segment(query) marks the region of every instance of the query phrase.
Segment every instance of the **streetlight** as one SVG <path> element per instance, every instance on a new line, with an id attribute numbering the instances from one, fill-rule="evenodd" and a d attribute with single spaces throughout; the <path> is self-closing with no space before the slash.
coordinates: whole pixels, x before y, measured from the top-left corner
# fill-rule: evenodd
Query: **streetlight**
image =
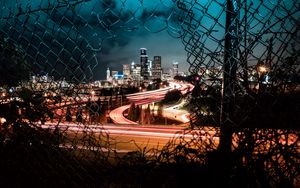
<path id="1" fill-rule="evenodd" d="M 6 121 L 6 119 L 2 117 L 0 119 L 0 125 L 4 124 Z"/>
<path id="2" fill-rule="evenodd" d="M 262 64 L 263 65 L 259 65 L 257 68 L 258 74 L 258 90 L 259 92 L 262 91 L 263 87 L 262 89 L 262 85 L 264 77 L 268 72 L 268 67 L 266 67 L 266 66 Z"/>
<path id="3" fill-rule="evenodd" d="M 267 67 L 263 65 L 260 65 L 258 68 L 258 72 L 262 74 L 266 73 L 267 71 Z"/>
<path id="4" fill-rule="evenodd" d="M 91 95 L 95 95 L 95 91 L 93 89 L 91 92 Z"/>
<path id="5" fill-rule="evenodd" d="M 92 99 L 91 97 L 92 101 L 95 94 L 95 91 L 93 89 L 90 93 L 92 97 Z"/>

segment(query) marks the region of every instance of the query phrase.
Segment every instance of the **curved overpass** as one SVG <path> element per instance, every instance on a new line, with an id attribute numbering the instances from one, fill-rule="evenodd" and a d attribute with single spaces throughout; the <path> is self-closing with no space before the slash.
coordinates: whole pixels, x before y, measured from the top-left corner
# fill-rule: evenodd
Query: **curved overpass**
<path id="1" fill-rule="evenodd" d="M 115 124 L 122 124 L 133 125 L 137 124 L 137 123 L 126 118 L 125 118 L 123 114 L 124 112 L 125 111 L 130 108 L 130 105 L 124 105 L 126 106 L 122 106 L 111 111 L 109 115 L 112 120 Z"/>
<path id="2" fill-rule="evenodd" d="M 179 90 L 184 94 L 191 90 L 194 86 L 190 84 L 181 84 L 174 82 L 170 82 L 169 86 L 165 88 L 163 88 L 156 90 L 141 92 L 136 93 L 127 95 L 126 96 L 129 101 L 133 102 L 137 105 L 148 104 L 153 102 L 157 102 L 163 100 L 167 92 L 174 89 L 178 89 Z M 128 110 L 130 107 L 130 105 L 126 105 L 115 109 L 111 111 L 109 115 L 113 122 L 113 123 L 118 124 L 137 124 L 137 123 L 128 119 L 124 117 L 124 111 Z M 184 113 L 180 112 L 177 117 L 175 114 L 175 120 L 185 123 L 189 121 L 188 120 L 187 113 Z M 165 115 L 167 117 L 171 116 L 173 120 L 174 118 L 174 112 L 166 111 Z M 174 107 L 173 110 L 175 109 Z"/>

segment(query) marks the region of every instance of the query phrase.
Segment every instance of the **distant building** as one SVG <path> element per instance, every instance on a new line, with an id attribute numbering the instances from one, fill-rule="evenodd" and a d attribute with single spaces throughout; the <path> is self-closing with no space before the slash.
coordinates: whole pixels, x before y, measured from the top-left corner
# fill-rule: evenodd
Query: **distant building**
<path id="1" fill-rule="evenodd" d="M 140 48 L 140 61 L 141 71 L 141 75 L 144 80 L 148 80 L 149 78 L 148 60 L 147 49 L 145 48 Z"/>
<path id="2" fill-rule="evenodd" d="M 178 72 L 178 76 L 182 76 L 183 77 L 188 75 L 184 72 Z"/>
<path id="3" fill-rule="evenodd" d="M 130 65 L 128 64 L 123 64 L 123 73 L 124 77 L 129 78 L 130 76 Z"/>
<path id="4" fill-rule="evenodd" d="M 165 81 L 169 81 L 173 80 L 173 79 L 169 73 L 167 72 L 163 72 L 162 75 L 162 80 Z"/>
<path id="5" fill-rule="evenodd" d="M 106 75 L 106 80 L 109 81 L 111 77 L 111 74 L 109 68 L 107 68 Z"/>
<path id="6" fill-rule="evenodd" d="M 152 78 L 155 79 L 161 79 L 162 77 L 162 71 L 161 60 L 161 56 L 154 56 L 154 58 L 152 68 Z"/>
<path id="7" fill-rule="evenodd" d="M 118 71 L 111 71 L 112 75 L 110 75 L 114 78 L 118 77 Z"/>
<path id="8" fill-rule="evenodd" d="M 69 83 L 63 78 L 55 81 L 53 76 L 48 76 L 48 74 L 44 74 L 46 75 L 35 75 L 31 76 L 29 81 L 25 81 L 20 84 L 22 85 L 17 86 L 16 89 L 19 89 L 23 87 L 31 89 L 38 92 L 44 93 L 44 95 L 48 95 L 57 96 L 55 95 L 60 94 L 64 95 L 66 90 L 69 88 L 74 86 L 74 84 L 70 83 Z"/>
<path id="9" fill-rule="evenodd" d="M 138 87 L 140 86 L 141 80 L 141 68 L 140 64 L 135 64 L 133 61 L 131 64 L 131 81 L 132 79 L 131 85 Z"/>
<path id="10" fill-rule="evenodd" d="M 148 60 L 148 67 L 149 79 L 151 79 L 152 75 L 152 67 L 153 63 L 152 65 L 152 60 Z"/>
<path id="11" fill-rule="evenodd" d="M 133 80 L 140 80 L 141 78 L 141 66 L 139 64 L 135 64 L 133 61 L 131 64 L 131 75 Z"/>
<path id="12" fill-rule="evenodd" d="M 173 77 L 178 75 L 178 62 L 173 62 L 173 72 L 172 70 L 173 76 L 172 74 Z"/>
<path id="13" fill-rule="evenodd" d="M 130 68 L 131 74 L 131 76 L 133 71 L 135 68 L 135 64 L 136 66 L 135 62 L 132 62 Z"/>

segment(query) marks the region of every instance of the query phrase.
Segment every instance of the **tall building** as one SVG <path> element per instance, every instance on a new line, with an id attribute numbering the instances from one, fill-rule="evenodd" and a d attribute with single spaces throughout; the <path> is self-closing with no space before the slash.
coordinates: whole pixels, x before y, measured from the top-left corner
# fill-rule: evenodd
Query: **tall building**
<path id="1" fill-rule="evenodd" d="M 173 62 L 173 72 L 172 70 L 173 74 L 172 77 L 173 75 L 173 77 L 178 75 L 178 62 Z"/>
<path id="2" fill-rule="evenodd" d="M 123 64 L 123 73 L 124 77 L 129 78 L 130 74 L 130 65 L 128 64 Z"/>
<path id="3" fill-rule="evenodd" d="M 134 60 L 131 64 L 130 71 L 132 72 L 130 72 L 132 76 L 132 73 L 135 68 L 135 64 Z"/>
<path id="4" fill-rule="evenodd" d="M 154 58 L 152 68 L 152 78 L 155 79 L 161 79 L 162 75 L 161 59 L 161 56 L 154 56 Z"/>
<path id="5" fill-rule="evenodd" d="M 133 80 L 140 80 L 141 76 L 141 66 L 139 64 L 135 64 L 133 61 L 131 64 L 131 75 Z"/>
<path id="6" fill-rule="evenodd" d="M 110 76 L 111 76 L 109 68 L 107 68 L 106 75 L 106 80 L 110 80 Z"/>
<path id="7" fill-rule="evenodd" d="M 140 58 L 141 72 L 141 76 L 142 76 L 144 80 L 148 80 L 149 78 L 148 60 L 147 49 L 145 48 L 140 48 Z"/>
<path id="8" fill-rule="evenodd" d="M 152 67 L 153 63 L 152 60 L 148 60 L 148 67 L 149 79 L 151 79 L 152 75 Z"/>

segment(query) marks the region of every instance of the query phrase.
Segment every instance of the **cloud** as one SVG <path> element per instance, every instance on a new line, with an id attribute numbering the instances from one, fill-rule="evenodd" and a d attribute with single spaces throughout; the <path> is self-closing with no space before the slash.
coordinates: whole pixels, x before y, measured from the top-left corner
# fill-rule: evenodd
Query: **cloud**
<path id="1" fill-rule="evenodd" d="M 171 62 L 173 58 L 176 60 L 175 56 L 181 55 L 183 50 L 180 41 L 171 37 L 164 31 L 157 34 L 153 34 L 145 29 L 145 23 L 147 20 L 147 27 L 160 27 L 159 22 L 151 22 L 156 19 L 165 20 L 169 22 L 174 26 L 176 19 L 169 18 L 173 10 L 172 6 L 167 7 L 159 2 L 154 2 L 151 0 L 146 0 L 142 1 L 136 0 L 125 1 L 125 4 L 115 0 L 105 0 L 101 1 L 95 0 L 90 0 L 72 9 L 61 8 L 50 11 L 40 11 L 30 15 L 29 20 L 26 24 L 28 31 L 32 30 L 34 37 L 39 35 L 38 40 L 31 40 L 31 32 L 22 32 L 22 29 L 18 30 L 19 34 L 24 38 L 29 38 L 31 45 L 37 47 L 42 43 L 46 43 L 52 53 L 57 55 L 56 61 L 54 55 L 48 63 L 52 63 L 52 67 L 56 65 L 58 59 L 66 63 L 72 58 L 76 60 L 81 69 L 87 69 L 94 66 L 90 62 L 86 62 L 96 54 L 98 65 L 94 71 L 97 72 L 102 72 L 103 67 L 110 66 L 118 69 L 125 63 L 129 63 L 133 61 L 139 62 L 139 48 L 144 47 L 149 48 L 149 58 L 151 59 L 155 55 L 161 55 L 166 62 Z M 24 9 L 30 5 L 32 9 L 40 7 L 38 2 L 33 3 L 26 1 L 22 1 L 22 6 Z M 26 16 L 17 18 L 20 22 L 25 21 Z M 36 33 L 39 27 L 43 29 L 42 34 Z M 47 57 L 47 52 L 41 52 L 43 56 Z M 70 54 L 61 52 L 67 49 Z M 52 1 L 53 5 L 57 5 L 56 1 Z M 5 4 L 8 6 L 15 6 L 12 4 Z M 47 5 L 42 4 L 43 7 Z M 154 20 L 149 19 L 150 17 Z"/>

